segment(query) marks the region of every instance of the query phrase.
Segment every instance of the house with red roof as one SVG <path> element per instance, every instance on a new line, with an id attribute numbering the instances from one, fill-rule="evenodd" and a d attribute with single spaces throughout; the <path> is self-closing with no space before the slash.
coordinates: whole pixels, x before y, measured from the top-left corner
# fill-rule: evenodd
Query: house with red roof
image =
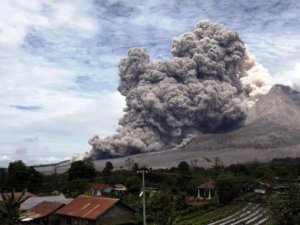
<path id="1" fill-rule="evenodd" d="M 62 194 L 58 195 L 50 196 L 37 196 L 28 198 L 27 200 L 22 203 L 20 208 L 22 211 L 26 211 L 29 210 L 40 203 L 45 201 L 50 202 L 57 202 L 65 204 L 67 204 L 73 200 L 74 199 L 68 198 L 67 198 Z"/>
<path id="2" fill-rule="evenodd" d="M 113 187 L 109 186 L 111 185 L 100 183 L 92 183 L 88 184 L 89 189 L 92 195 L 95 196 L 103 196 L 106 192 L 106 194 L 111 192 L 113 191 Z"/>
<path id="3" fill-rule="evenodd" d="M 83 195 L 75 199 L 67 205 L 57 211 L 56 214 L 60 216 L 60 225 L 79 224 L 100 225 L 106 225 L 119 224 L 132 221 L 135 213 L 133 209 L 123 203 L 118 199 L 113 198 L 99 197 L 87 196 Z"/>
<path id="4" fill-rule="evenodd" d="M 209 200 L 215 197 L 216 195 L 216 191 L 215 182 L 211 180 L 208 180 L 206 181 L 197 187 L 197 199 L 207 199 Z"/>
<path id="5" fill-rule="evenodd" d="M 21 223 L 28 224 L 43 224 L 52 225 L 59 224 L 59 217 L 55 214 L 54 213 L 59 209 L 65 205 L 64 203 L 55 202 L 43 201 L 32 208 L 28 211 L 22 214 L 19 219 Z"/>

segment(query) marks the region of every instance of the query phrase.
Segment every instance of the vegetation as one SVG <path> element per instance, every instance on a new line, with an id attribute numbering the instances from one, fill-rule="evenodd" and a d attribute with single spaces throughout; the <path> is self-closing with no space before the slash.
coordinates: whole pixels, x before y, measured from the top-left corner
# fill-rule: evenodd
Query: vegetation
<path id="1" fill-rule="evenodd" d="M 282 221 L 277 224 L 295 224 L 299 223 L 297 216 L 299 212 L 299 196 L 294 191 L 292 198 L 290 194 L 281 195 L 277 194 L 262 196 L 252 193 L 257 182 L 270 182 L 274 185 L 282 183 L 296 183 L 300 172 L 300 159 L 291 159 L 287 158 L 265 163 L 254 162 L 250 163 L 225 166 L 220 159 L 207 159 L 211 164 L 211 168 L 202 168 L 198 166 L 196 161 L 190 162 L 180 162 L 177 167 L 153 170 L 145 175 L 146 182 L 147 218 L 148 224 L 171 224 L 175 225 L 203 224 L 226 217 L 243 206 L 247 202 L 268 203 L 275 221 Z M 137 173 L 140 167 L 134 160 L 127 159 L 124 163 L 124 169 L 115 171 L 112 162 L 107 162 L 105 168 L 101 171 L 96 171 L 91 162 L 73 162 L 69 170 L 64 174 L 56 174 L 43 176 L 32 168 L 27 166 L 21 161 L 12 162 L 7 169 L 0 169 L 1 189 L 10 192 L 14 187 L 18 191 L 25 187 L 36 195 L 48 195 L 55 191 L 63 192 L 68 197 L 76 197 L 81 194 L 87 193 L 87 183 L 94 182 L 112 184 L 124 184 L 128 189 L 128 193 L 117 196 L 124 202 L 138 211 L 136 219 L 138 225 L 142 220 L 142 199 L 139 195 L 141 190 L 141 175 Z M 187 197 L 197 196 L 197 187 L 202 183 L 211 179 L 215 181 L 218 195 L 216 200 L 206 202 L 206 205 L 194 207 L 188 205 L 186 201 Z M 296 220 L 286 219 L 290 214 Z"/>
<path id="2" fill-rule="evenodd" d="M 288 191 L 283 194 L 281 193 L 277 193 L 273 195 L 269 202 L 269 207 L 274 219 L 275 219 L 276 223 L 274 224 L 283 225 L 291 225 L 300 224 L 300 187 L 298 186 L 292 186 Z"/>
<path id="3" fill-rule="evenodd" d="M 2 192 L 1 194 L 2 198 L 2 202 L 0 204 L 0 225 L 15 225 L 19 222 L 18 221 L 20 214 L 20 208 L 21 204 L 29 197 L 25 197 L 25 191 L 23 191 L 21 195 L 17 198 L 16 199 L 14 189 L 11 194 L 12 195 L 9 195 L 5 193 Z"/>
<path id="4" fill-rule="evenodd" d="M 38 190 L 41 186 L 41 181 L 42 183 L 43 176 L 39 173 L 33 168 L 32 167 L 28 167 L 27 167 L 21 160 L 10 163 L 6 172 L 2 169 L 0 173 L 0 180 L 3 182 L 0 182 L 0 188 L 3 190 L 10 190 L 14 189 L 17 191 L 21 191 L 25 189 L 25 188 L 32 192 L 38 191 Z"/>
<path id="5" fill-rule="evenodd" d="M 106 164 L 105 168 L 102 170 L 104 171 L 102 171 L 104 176 L 110 176 L 112 172 L 114 167 L 113 166 L 113 165 L 109 160 Z"/>
<path id="6" fill-rule="evenodd" d="M 94 168 L 93 164 L 86 161 L 76 161 L 71 163 L 71 166 L 67 172 L 68 176 L 68 180 L 70 181 L 78 179 L 91 179 L 91 180 L 95 178 L 96 172 L 95 168 Z"/>
<path id="7" fill-rule="evenodd" d="M 241 187 L 238 181 L 232 180 L 234 181 L 228 180 L 224 180 L 218 179 L 216 184 L 218 192 L 218 200 L 220 204 L 225 205 L 231 202 L 231 201 L 241 195 Z"/>
<path id="8" fill-rule="evenodd" d="M 202 225 L 221 219 L 234 213 L 240 209 L 243 205 L 243 203 L 239 202 L 238 203 L 230 204 L 223 207 L 218 207 L 215 205 L 213 205 L 202 207 L 194 212 L 186 213 L 188 214 L 183 215 L 178 224 L 183 225 Z"/>

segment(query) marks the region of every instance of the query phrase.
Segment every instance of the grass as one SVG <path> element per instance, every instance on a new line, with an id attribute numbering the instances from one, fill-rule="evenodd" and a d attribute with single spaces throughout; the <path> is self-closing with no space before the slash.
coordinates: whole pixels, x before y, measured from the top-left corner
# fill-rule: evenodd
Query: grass
<path id="1" fill-rule="evenodd" d="M 277 225 L 276 221 L 274 219 L 270 219 L 270 221 L 269 219 L 265 225 Z"/>

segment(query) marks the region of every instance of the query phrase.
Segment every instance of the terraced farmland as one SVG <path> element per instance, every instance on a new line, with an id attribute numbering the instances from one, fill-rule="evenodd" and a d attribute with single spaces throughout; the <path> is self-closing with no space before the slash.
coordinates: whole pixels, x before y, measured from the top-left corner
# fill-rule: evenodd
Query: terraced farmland
<path id="1" fill-rule="evenodd" d="M 240 209 L 240 210 L 233 214 L 220 220 L 207 224 L 208 225 L 261 225 L 265 224 L 268 220 L 269 218 L 267 210 L 263 208 L 260 204 L 249 203 L 244 207 Z"/>

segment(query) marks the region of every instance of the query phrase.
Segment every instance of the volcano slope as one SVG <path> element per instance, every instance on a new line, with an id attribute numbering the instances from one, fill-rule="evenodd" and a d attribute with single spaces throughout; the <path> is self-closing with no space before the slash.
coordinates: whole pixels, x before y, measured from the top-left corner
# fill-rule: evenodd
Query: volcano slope
<path id="1" fill-rule="evenodd" d="M 263 151 L 267 149 L 275 149 L 284 148 L 292 146 L 296 146 L 300 144 L 300 93 L 286 86 L 280 85 L 275 85 L 269 92 L 267 95 L 261 97 L 259 100 L 249 112 L 245 125 L 233 131 L 219 134 L 202 134 L 192 140 L 183 150 L 187 151 L 212 150 L 212 151 L 221 150 L 226 148 L 239 150 L 252 148 Z"/>
<path id="2" fill-rule="evenodd" d="M 300 157 L 300 93 L 291 89 L 290 87 L 281 85 L 274 85 L 267 95 L 261 97 L 248 113 L 248 117 L 244 125 L 237 129 L 224 133 L 204 134 L 200 134 L 195 137 L 183 148 L 174 150 L 168 149 L 164 151 L 140 154 L 119 158 L 107 160 L 96 160 L 95 164 L 97 168 L 101 168 L 105 165 L 106 161 L 110 161 L 117 166 L 124 166 L 125 160 L 129 158 L 142 165 L 150 166 L 154 168 L 177 166 L 179 162 L 184 160 L 188 162 L 197 160 L 199 166 L 210 166 L 202 157 L 211 157 L 209 158 L 219 157 L 226 164 L 241 163 L 253 161 L 268 161 L 275 158 L 292 157 Z"/>

